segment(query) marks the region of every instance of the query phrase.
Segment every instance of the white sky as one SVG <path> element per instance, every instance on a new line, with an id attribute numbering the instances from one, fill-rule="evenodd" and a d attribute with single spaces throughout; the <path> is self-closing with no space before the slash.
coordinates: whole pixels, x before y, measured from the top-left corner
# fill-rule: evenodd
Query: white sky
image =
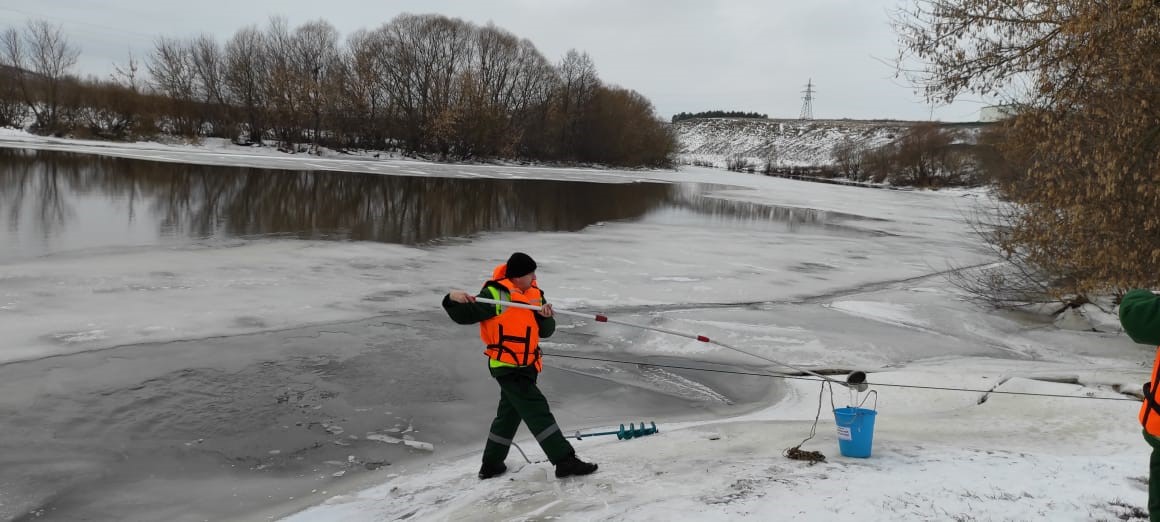
<path id="1" fill-rule="evenodd" d="M 191 2 L 52 0 L 0 0 L 0 27 L 19 26 L 32 17 L 62 25 L 71 40 L 83 49 L 78 72 L 106 76 L 113 62 L 123 63 L 130 49 L 138 58 L 148 53 L 156 36 L 186 37 L 209 32 L 222 42 L 239 28 L 252 24 L 264 26 L 271 15 L 284 15 L 293 26 L 322 17 L 346 35 L 360 28 L 372 29 L 401 13 L 438 13 L 483 25 L 489 21 L 535 43 L 545 56 L 556 62 L 570 47 L 590 53 L 604 82 L 637 90 L 652 100 L 660 116 L 714 109 L 756 111 L 774 117 L 797 118 L 802 106 L 802 91 L 810 78 L 816 85 L 814 115 L 818 118 L 839 118 L 974 121 L 984 103 L 975 97 L 933 109 L 902 80 L 893 78 L 893 68 L 886 63 L 898 52 L 888 17 L 902 0 L 817 0 L 808 2 L 781 0 L 635 0 L 627 3 L 608 0 L 497 0 L 486 2 L 462 0 L 356 0 L 257 2 L 206 0 Z"/>

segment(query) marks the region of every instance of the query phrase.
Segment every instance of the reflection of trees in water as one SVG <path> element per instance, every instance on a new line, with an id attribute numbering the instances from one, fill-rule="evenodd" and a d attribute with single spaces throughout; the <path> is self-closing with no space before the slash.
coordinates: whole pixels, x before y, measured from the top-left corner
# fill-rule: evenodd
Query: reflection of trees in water
<path id="1" fill-rule="evenodd" d="M 837 222 L 866 220 L 871 218 L 846 213 L 798 207 L 788 207 L 725 199 L 704 195 L 713 191 L 733 188 L 726 186 L 701 184 L 684 186 L 673 190 L 670 199 L 675 206 L 692 210 L 697 213 L 717 219 L 744 222 L 775 222 L 788 224 L 791 229 L 801 225 L 831 227 Z"/>
<path id="2" fill-rule="evenodd" d="M 196 236 L 225 235 L 285 234 L 307 238 L 325 237 L 410 243 L 493 230 L 543 231 L 550 230 L 578 230 L 598 221 L 636 218 L 669 200 L 672 185 L 652 183 L 611 184 L 526 180 L 448 179 L 328 172 L 324 173 L 174 164 L 59 152 L 0 150 L 0 200 L 10 211 L 16 224 L 21 204 L 39 204 L 41 219 L 63 227 L 69 212 L 65 199 L 71 194 L 101 195 L 109 200 L 126 201 L 132 220 L 143 203 L 154 212 L 164 232 Z"/>
<path id="3" fill-rule="evenodd" d="M 845 228 L 833 223 L 866 218 L 847 214 L 803 208 L 781 207 L 704 196 L 708 192 L 729 187 L 714 185 L 676 185 L 649 183 L 607 184 L 556 181 L 427 178 L 332 172 L 311 172 L 174 164 L 71 153 L 0 149 L 0 210 L 5 211 L 10 228 L 19 229 L 22 208 L 35 206 L 30 214 L 46 232 L 65 227 L 75 214 L 69 199 L 80 194 L 125 204 L 128 220 L 155 219 L 163 235 L 187 235 L 195 237 L 282 234 L 294 237 L 368 240 L 411 244 L 487 231 L 574 231 L 600 221 L 637 219 L 654 210 L 674 209 L 723 221 L 787 224 L 791 230 L 801 227 Z"/>
<path id="4" fill-rule="evenodd" d="M 62 186 L 68 187 L 73 185 L 78 177 L 76 170 L 64 165 L 31 161 L 35 156 L 35 152 L 20 150 L 0 150 L 0 210 L 6 211 L 9 228 L 14 230 L 20 228 L 20 222 L 25 205 L 29 205 L 39 225 L 47 234 L 58 228 L 63 228 L 75 213 L 66 200 L 67 194 L 62 190 Z"/>
<path id="5" fill-rule="evenodd" d="M 812 209 L 763 205 L 750 202 L 728 200 L 698 195 L 689 197 L 687 201 L 690 207 L 701 213 L 720 219 L 731 219 L 741 221 L 773 221 L 787 223 L 791 225 L 814 224 L 823 224 L 830 219 L 825 211 L 820 211 Z"/>

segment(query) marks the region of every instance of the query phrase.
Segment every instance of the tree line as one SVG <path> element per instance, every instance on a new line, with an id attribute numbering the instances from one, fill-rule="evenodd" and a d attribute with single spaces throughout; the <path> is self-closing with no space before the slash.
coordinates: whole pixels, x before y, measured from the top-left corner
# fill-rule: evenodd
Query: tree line
<path id="1" fill-rule="evenodd" d="M 151 52 L 143 58 L 129 56 L 108 79 L 78 78 L 70 72 L 81 52 L 56 26 L 39 20 L 0 33 L 0 125 L 17 126 L 30 119 L 32 132 L 126 140 L 168 134 L 190 138 L 219 137 L 252 144 L 275 143 L 286 151 L 314 152 L 319 148 L 393 150 L 448 159 L 507 158 L 652 167 L 668 166 L 677 141 L 657 115 L 650 101 L 639 93 L 602 82 L 589 55 L 570 49 L 558 64 L 548 61 L 530 41 L 490 24 L 483 26 L 439 15 L 402 14 L 373 30 L 359 30 L 343 39 L 332 25 L 322 19 L 291 28 L 284 18 L 273 17 L 264 28 L 253 25 L 239 29 L 223 43 L 208 34 L 192 38 L 158 37 Z"/>
<path id="2" fill-rule="evenodd" d="M 672 117 L 671 122 L 674 123 L 684 120 L 699 118 L 749 118 L 768 119 L 767 115 L 754 112 L 732 111 L 713 110 L 694 113 L 690 113 L 682 112 L 678 113 Z"/>
<path id="3" fill-rule="evenodd" d="M 977 186 L 988 181 L 981 167 L 983 160 L 980 156 L 989 150 L 969 142 L 963 131 L 934 122 L 920 122 L 909 127 L 888 143 L 877 147 L 868 147 L 865 143 L 846 137 L 834 145 L 831 151 L 833 159 L 833 173 L 858 182 L 888 183 L 894 186 L 907 186 L 923 188 L 937 188 L 959 186 Z"/>

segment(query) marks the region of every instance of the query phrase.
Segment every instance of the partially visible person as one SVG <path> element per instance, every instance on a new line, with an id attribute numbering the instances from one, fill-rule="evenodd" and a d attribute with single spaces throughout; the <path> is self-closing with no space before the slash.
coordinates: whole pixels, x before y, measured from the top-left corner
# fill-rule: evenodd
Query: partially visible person
<path id="1" fill-rule="evenodd" d="M 483 453 L 479 479 L 489 479 L 507 471 L 505 460 L 521 420 L 526 424 L 555 468 L 555 475 L 559 478 L 576 475 L 586 475 L 596 471 L 598 465 L 581 461 L 559 428 L 546 399 L 535 384 L 542 366 L 539 338 L 551 337 L 556 327 L 551 306 L 537 285 L 535 261 L 525 253 L 517 252 L 511 255 L 507 262 L 496 267 L 476 297 L 462 290 L 453 290 L 444 297 L 442 305 L 452 320 L 459 324 L 479 324 L 490 373 L 500 386 L 500 398 L 496 416 L 492 422 Z M 540 306 L 539 311 L 475 302 L 477 297 Z"/>
<path id="2" fill-rule="evenodd" d="M 1152 448 L 1150 463 L 1148 510 L 1151 522 L 1160 522 L 1160 377 L 1160 350 L 1157 351 L 1153 366 L 1150 381 L 1143 386 L 1144 402 L 1139 413 L 1139 419 L 1143 427 L 1143 436 Z M 1120 302 L 1119 313 L 1121 325 L 1132 340 L 1139 343 L 1160 347 L 1160 296 L 1148 290 L 1134 289 L 1125 294 Z"/>

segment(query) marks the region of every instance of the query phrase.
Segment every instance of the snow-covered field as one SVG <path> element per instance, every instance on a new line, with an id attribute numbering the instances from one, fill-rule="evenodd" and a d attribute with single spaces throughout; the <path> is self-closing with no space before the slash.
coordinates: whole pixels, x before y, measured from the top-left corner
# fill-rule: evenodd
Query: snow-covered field
<path id="1" fill-rule="evenodd" d="M 537 258 L 541 285 L 558 308 L 598 312 L 713 338 L 799 367 L 868 371 L 878 410 L 872 458 L 841 457 L 828 392 L 822 396 L 816 436 L 802 449 L 822 451 L 828 460 L 815 465 L 781 456 L 808 436 L 819 409 L 819 383 L 784 379 L 770 402 L 751 414 L 725 420 L 654 419 L 661 433 L 625 442 L 607 436 L 575 442 L 580 456 L 602 466 L 593 476 L 557 481 L 546 463 L 527 464 L 513 451 L 508 476 L 481 482 L 475 477 L 479 453 L 459 454 L 382 469 L 373 486 L 360 491 L 338 484 L 259 515 L 302 520 L 733 520 L 1132 520 L 1145 505 L 1148 450 L 1134 416 L 1139 404 L 1119 392 L 1138 392 L 1154 352 L 1118 334 L 1061 329 L 1050 323 L 979 309 L 937 274 L 950 268 L 990 262 L 963 218 L 984 194 L 978 191 L 898 192 L 825 185 L 690 167 L 674 173 L 434 164 L 400 160 L 305 158 L 230 148 L 76 143 L 10 133 L 0 136 L 0 146 L 46 148 L 185 162 L 462 177 L 560 178 L 618 183 L 640 179 L 731 185 L 713 195 L 724 199 L 846 214 L 838 229 L 769 230 L 659 221 L 605 223 L 573 233 L 491 233 L 467 241 L 420 247 L 381 244 L 269 240 L 63 253 L 0 264 L 0 329 L 6 338 L 0 362 L 93 351 L 129 343 L 217 336 L 434 309 L 449 288 L 474 289 L 493 266 L 517 248 Z M 590 356 L 666 356 L 746 365 L 757 372 L 781 369 L 716 346 L 626 327 L 584 326 L 594 334 L 584 343 L 555 342 L 552 351 Z M 534 461 L 543 457 L 523 430 L 517 438 Z M 832 397 L 838 407 L 864 399 L 836 389 Z M 1078 398 L 996 394 L 988 391 L 1059 394 Z M 954 391 L 904 386 L 942 387 L 984 391 Z M 606 427 L 566 426 L 565 431 Z M 562 329 L 582 328 L 564 319 Z"/>
<path id="2" fill-rule="evenodd" d="M 677 158 L 683 164 L 710 164 L 723 169 L 731 158 L 743 159 L 760 170 L 768 159 L 780 168 L 829 166 L 835 164 L 834 149 L 838 144 L 849 144 L 856 150 L 870 150 L 889 143 L 906 132 L 916 122 L 855 120 L 779 120 L 736 118 L 705 118 L 680 121 L 672 125 L 680 144 Z M 957 124 L 969 136 L 980 128 L 974 124 Z"/>

